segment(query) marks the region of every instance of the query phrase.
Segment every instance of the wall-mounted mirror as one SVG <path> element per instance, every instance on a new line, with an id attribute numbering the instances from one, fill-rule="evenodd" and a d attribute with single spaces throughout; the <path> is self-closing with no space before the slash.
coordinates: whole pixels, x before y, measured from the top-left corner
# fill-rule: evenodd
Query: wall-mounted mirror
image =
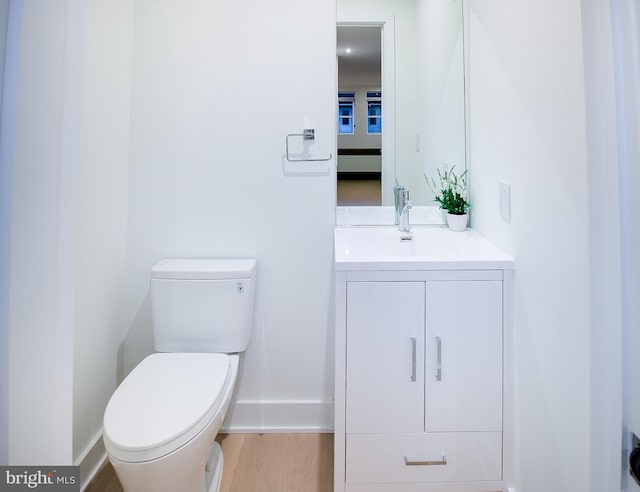
<path id="1" fill-rule="evenodd" d="M 412 223 L 430 223 L 440 218 L 429 210 L 420 211 L 421 207 L 434 205 L 433 196 L 425 182 L 424 175 L 437 177 L 437 169 L 456 167 L 460 172 L 465 168 L 464 45 L 462 0 L 337 0 L 338 8 L 337 43 L 338 67 L 338 224 L 381 223 L 393 222 L 393 187 L 396 182 L 410 190 L 413 208 Z"/>

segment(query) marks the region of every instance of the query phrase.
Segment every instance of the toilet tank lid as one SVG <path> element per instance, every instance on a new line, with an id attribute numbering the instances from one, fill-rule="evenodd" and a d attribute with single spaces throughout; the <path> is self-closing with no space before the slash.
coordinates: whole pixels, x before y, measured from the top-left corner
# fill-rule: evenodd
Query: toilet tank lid
<path id="1" fill-rule="evenodd" d="M 157 263 L 151 270 L 151 279 L 178 279 L 185 280 L 198 279 L 211 280 L 244 279 L 254 277 L 256 265 L 256 260 L 252 259 L 164 259 Z"/>

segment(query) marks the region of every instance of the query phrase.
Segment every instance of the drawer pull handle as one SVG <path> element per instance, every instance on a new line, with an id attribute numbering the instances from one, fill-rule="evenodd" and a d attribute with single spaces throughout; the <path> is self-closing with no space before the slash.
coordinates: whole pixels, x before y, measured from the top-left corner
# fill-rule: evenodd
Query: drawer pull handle
<path id="1" fill-rule="evenodd" d="M 411 377 L 411 381 L 414 382 L 416 381 L 416 351 L 417 349 L 416 338 L 414 337 L 411 338 L 412 350 L 412 366 Z"/>
<path id="2" fill-rule="evenodd" d="M 446 456 L 443 454 L 441 460 L 437 461 L 418 461 L 410 460 L 405 456 L 404 458 L 406 466 L 434 466 L 447 465 Z"/>
<path id="3" fill-rule="evenodd" d="M 437 354 L 437 361 L 436 376 L 435 376 L 437 381 L 441 381 L 442 379 L 442 341 L 441 337 L 437 336 L 435 338 L 436 342 Z"/>

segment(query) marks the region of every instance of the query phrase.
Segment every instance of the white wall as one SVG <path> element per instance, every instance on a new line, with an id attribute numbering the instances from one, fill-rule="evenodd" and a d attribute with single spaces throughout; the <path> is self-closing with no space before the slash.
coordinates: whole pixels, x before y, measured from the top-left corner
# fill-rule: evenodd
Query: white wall
<path id="1" fill-rule="evenodd" d="M 514 475 L 505 469 L 507 483 L 518 491 L 581 492 L 589 490 L 590 444 L 590 390 L 589 253 L 585 98 L 580 5 L 579 0 L 534 2 L 494 0 L 470 0 L 468 16 L 470 40 L 469 120 L 470 148 L 469 165 L 472 183 L 473 225 L 515 257 L 514 328 Z M 502 179 L 511 185 L 512 220 L 508 224 L 499 219 L 498 184 Z"/>
<path id="2" fill-rule="evenodd" d="M 75 0 L 57 0 L 49 2 L 25 2 L 20 23 L 20 62 L 17 75 L 16 113 L 12 183 L 9 301 L 9 464 L 72 464 L 73 305 L 74 301 L 75 177 L 80 106 L 78 95 L 80 91 L 84 7 Z"/>
<path id="3" fill-rule="evenodd" d="M 4 68 L 6 52 L 7 40 L 7 32 L 9 13 L 9 0 L 0 0 L 0 78 L 4 73 Z M 0 102 L 2 99 L 3 88 L 4 84 L 0 84 Z"/>
<path id="4" fill-rule="evenodd" d="M 621 489 L 621 475 L 627 475 L 625 467 L 621 467 L 622 387 L 621 282 L 619 169 L 618 163 L 615 78 L 611 3 L 598 0 L 582 0 L 582 13 L 586 100 L 589 203 L 589 218 L 591 346 L 591 445 L 590 487 L 592 491 L 610 490 L 616 491 Z"/>
<path id="5" fill-rule="evenodd" d="M 640 335 L 637 330 L 640 325 L 640 308 L 638 301 L 640 294 L 640 260 L 637 255 L 640 245 L 640 197 L 637 190 L 640 185 L 640 115 L 640 64 L 638 60 L 640 45 L 640 9 L 637 2 L 613 2 L 614 38 L 616 52 L 616 71 L 618 141 L 620 152 L 621 242 L 622 298 L 623 415 L 622 440 L 624 447 L 623 466 L 628 468 L 628 457 L 631 450 L 631 432 L 640 437 L 640 362 L 638 355 L 640 348 Z M 622 473 L 623 491 L 638 492 L 640 488 L 630 477 L 628 473 Z"/>
<path id="6" fill-rule="evenodd" d="M 272 427 L 329 428 L 332 421 L 331 284 L 335 189 L 334 163 L 320 165 L 291 164 L 284 161 L 284 136 L 313 122 L 318 140 L 310 147 L 315 156 L 326 156 L 334 149 L 335 9 L 333 5 L 315 6 L 312 18 L 307 3 L 256 4 L 250 16 L 237 6 L 215 7 L 208 2 L 139 2 L 135 5 L 137 36 L 133 39 L 133 5 L 130 1 L 62 0 L 45 4 L 26 3 L 19 27 L 19 66 L 15 63 L 16 113 L 13 166 L 3 161 L 2 175 L 11 177 L 11 201 L 2 205 L 2 228 L 11 227 L 9 244 L 3 248 L 9 273 L 6 326 L 10 357 L 3 378 L 8 388 L 3 424 L 8 428 L 7 463 L 81 463 L 83 476 L 101 457 L 99 434 L 104 407 L 115 386 L 150 348 L 148 268 L 163 256 L 248 256 L 258 258 L 258 294 L 253 342 L 247 354 L 237 393 L 241 401 L 230 426 L 255 428 Z M 135 105 L 129 102 L 132 79 Z M 130 108 L 135 122 L 129 129 Z"/>
<path id="7" fill-rule="evenodd" d="M 228 425 L 237 428 L 327 428 L 332 422 L 332 327 L 331 300 L 333 227 L 335 220 L 335 164 L 290 164 L 283 161 L 286 134 L 301 132 L 306 117 L 317 128 L 313 154 L 323 158 L 335 149 L 335 7 L 334 3 L 291 0 L 243 5 L 193 0 L 187 2 L 139 0 L 135 5 L 128 232 L 128 333 L 124 348 L 126 372 L 152 350 L 148 270 L 162 257 L 252 257 L 257 259 L 257 293 L 253 337 L 244 361 L 237 393 L 240 404 L 234 408 Z"/>
<path id="8" fill-rule="evenodd" d="M 131 75 L 133 20 L 133 2 L 129 0 L 108 1 L 87 0 L 81 99 L 81 123 L 77 180 L 74 336 L 73 437 L 73 463 L 82 463 L 81 475 L 85 478 L 104 457 L 101 439 L 102 419 L 107 402 L 119 382 L 117 377 L 122 371 L 122 355 L 119 348 L 125 337 L 127 199 Z"/>
<path id="9" fill-rule="evenodd" d="M 124 337 L 124 312 L 129 115 L 132 3 L 128 0 L 107 3 L 96 0 L 62 0 L 45 4 L 25 2 L 16 21 L 20 42 L 14 53 L 19 61 L 13 65 L 18 88 L 15 97 L 15 131 L 10 169 L 10 234 L 8 302 L 9 367 L 8 438 L 7 462 L 18 464 L 82 464 L 82 476 L 103 459 L 102 449 L 93 450 L 94 443 L 99 442 L 104 408 L 115 387 L 119 345 Z"/>
<path id="10" fill-rule="evenodd" d="M 17 20 L 12 21 L 11 34 L 9 30 L 9 0 L 2 0 L 0 4 L 0 34 L 3 54 L 0 58 L 0 82 L 2 86 L 0 100 L 0 463 L 7 463 L 9 459 L 9 352 L 9 319 L 8 315 L 9 293 L 11 201 L 13 145 L 13 134 L 15 130 L 15 101 L 17 72 L 16 45 L 19 38 L 17 30 L 14 26 L 18 24 Z M 17 2 L 14 2 L 12 19 L 18 19 Z"/>

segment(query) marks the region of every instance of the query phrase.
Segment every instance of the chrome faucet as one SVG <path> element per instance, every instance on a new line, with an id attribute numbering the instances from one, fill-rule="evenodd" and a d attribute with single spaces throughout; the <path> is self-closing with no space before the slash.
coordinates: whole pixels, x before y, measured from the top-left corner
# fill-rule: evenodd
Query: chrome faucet
<path id="1" fill-rule="evenodd" d="M 402 193 L 399 193 L 398 208 L 396 209 L 400 211 L 399 216 L 398 227 L 401 232 L 410 232 L 410 227 L 409 212 L 412 207 L 411 203 L 409 199 L 409 190 L 402 188 Z"/>
<path id="2" fill-rule="evenodd" d="M 405 199 L 405 194 L 408 197 L 408 190 L 401 186 L 399 186 L 396 179 L 396 183 L 393 189 L 394 193 L 395 205 L 395 220 L 394 224 L 399 225 L 400 216 L 405 203 L 404 203 L 408 198 Z"/>

